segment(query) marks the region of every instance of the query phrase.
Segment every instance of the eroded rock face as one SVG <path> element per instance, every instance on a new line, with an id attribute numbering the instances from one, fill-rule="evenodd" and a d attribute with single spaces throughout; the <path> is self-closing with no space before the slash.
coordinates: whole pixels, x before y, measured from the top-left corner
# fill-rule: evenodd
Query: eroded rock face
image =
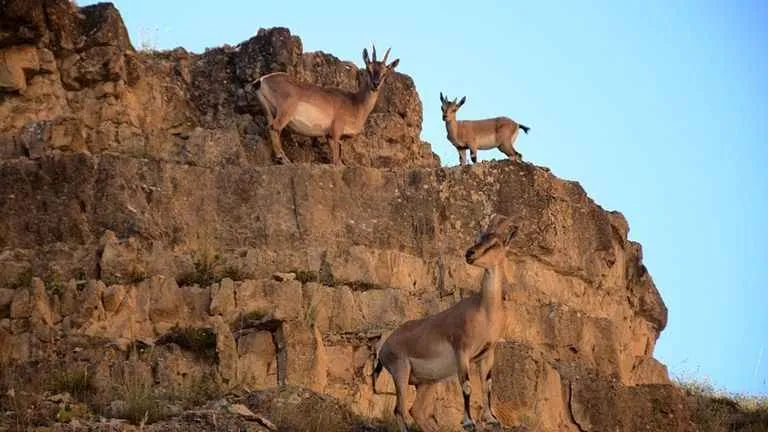
<path id="1" fill-rule="evenodd" d="M 59 155 L 41 157 L 38 164 L 22 159 L 2 164 L 0 193 L 18 197 L 2 209 L 5 255 L 20 269 L 27 265 L 42 276 L 107 278 L 109 286 L 93 280 L 76 289 L 76 279 L 50 298 L 52 326 L 45 308 L 37 307 L 37 329 L 51 328 L 52 337 L 31 328 L 32 285 L 16 289 L 10 304 L 10 344 L 25 344 L 29 333 L 38 344 L 72 333 L 110 339 L 120 345 L 138 339 L 149 343 L 176 327 L 207 327 L 217 332 L 218 365 L 215 370 L 227 385 L 271 386 L 280 383 L 298 384 L 331 394 L 362 415 L 390 411 L 386 396 L 373 394 L 368 378 L 377 341 L 400 322 L 440 311 L 479 287 L 483 271 L 466 264 L 461 256 L 491 212 L 506 213 L 521 223 L 509 257 L 506 339 L 524 348 L 499 349 L 499 406 L 509 424 L 524 424 L 533 415 L 546 417 L 542 430 L 561 430 L 571 423 L 566 389 L 575 376 L 560 366 L 572 363 L 623 386 L 668 383 L 665 367 L 652 358 L 655 342 L 666 321 L 666 309 L 641 262 L 639 245 L 627 240 L 626 223 L 619 213 L 602 211 L 576 183 L 565 182 L 532 165 L 508 162 L 481 164 L 472 168 L 379 170 L 371 168 L 304 167 L 203 168 L 118 156 Z M 439 392 L 439 406 L 447 423 L 460 421 L 460 393 L 452 382 Z M 189 272 L 208 283 L 179 286 L 176 281 L 190 280 Z M 26 361 L 36 357 L 32 347 L 18 350 Z M 140 281 L 142 272 L 157 275 Z M 36 179 L 26 185 L 19 178 Z"/>
<path id="2" fill-rule="evenodd" d="M 302 81 L 354 91 L 359 79 L 357 68 L 326 53 L 303 53 L 300 39 L 281 28 L 263 30 L 242 44 L 191 55 L 182 49 L 154 54 L 134 52 L 117 11 L 109 3 L 78 9 L 65 0 L 44 2 L 7 2 L 0 28 L 0 246 L 0 366 L 18 368 L 41 364 L 94 364 L 97 390 L 105 393 L 122 372 L 113 367 L 130 358 L 137 375 L 151 385 L 183 389 L 210 380 L 226 388 L 269 388 L 292 383 L 334 396 L 357 414 L 381 416 L 392 411 L 393 396 L 373 394 L 370 377 L 376 346 L 399 323 L 443 310 L 479 288 L 483 270 L 464 263 L 463 254 L 492 212 L 510 216 L 520 228 L 510 252 L 505 296 L 508 313 L 505 342 L 499 349 L 495 383 L 497 412 L 506 425 L 545 431 L 632 430 L 635 415 L 648 416 L 653 403 L 676 404 L 678 395 L 669 383 L 665 367 L 653 358 L 655 342 L 666 324 L 667 310 L 642 260 L 641 245 L 628 240 L 628 223 L 620 213 L 603 210 L 574 182 L 560 180 L 545 169 L 521 162 L 482 163 L 471 167 L 443 168 L 420 137 L 422 106 L 412 80 L 402 73 L 390 76 L 362 134 L 344 143 L 345 158 L 359 167 L 329 167 L 326 143 L 283 134 L 286 153 L 300 165 L 272 167 L 261 112 L 243 86 L 266 72 L 287 71 Z M 462 397 L 453 381 L 438 390 L 437 408 L 443 425 L 459 425 Z M 672 407 L 676 415 L 653 424 L 661 430 L 685 431 L 685 409 Z M 632 407 L 590 402 L 615 395 Z M 376 387 L 391 391 L 391 378 L 384 373 Z"/>

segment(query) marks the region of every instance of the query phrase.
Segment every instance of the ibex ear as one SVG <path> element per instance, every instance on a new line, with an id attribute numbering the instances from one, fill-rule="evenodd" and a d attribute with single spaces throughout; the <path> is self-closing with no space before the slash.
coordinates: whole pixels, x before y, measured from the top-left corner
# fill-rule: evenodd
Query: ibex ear
<path id="1" fill-rule="evenodd" d="M 441 103 L 445 103 L 445 98 L 443 94 L 442 93 L 441 91 L 440 93 L 440 99 Z"/>
<path id="2" fill-rule="evenodd" d="M 485 232 L 498 232 L 499 227 L 501 223 L 505 220 L 505 217 L 499 214 L 495 213 L 489 217 L 486 225 Z"/>
<path id="3" fill-rule="evenodd" d="M 507 234 L 505 238 L 504 245 L 507 246 L 511 243 L 511 241 L 515 236 L 518 230 L 518 229 L 517 225 L 510 225 L 508 229 Z"/>
<path id="4" fill-rule="evenodd" d="M 388 66 L 388 67 L 390 70 L 394 70 L 397 66 L 399 64 L 400 58 L 396 59 L 391 63 Z"/>
<path id="5" fill-rule="evenodd" d="M 493 213 L 490 218 L 485 231 L 491 233 L 491 232 L 496 234 L 505 240 L 505 244 L 507 239 L 513 237 L 515 232 L 517 231 L 517 228 L 509 217 L 497 213 Z"/>
<path id="6" fill-rule="evenodd" d="M 363 59 L 366 66 L 370 64 L 370 61 L 368 52 L 367 48 L 364 48 L 363 53 Z"/>
<path id="7" fill-rule="evenodd" d="M 461 107 L 466 101 L 466 96 L 464 96 L 459 102 L 457 106 L 457 107 Z"/>

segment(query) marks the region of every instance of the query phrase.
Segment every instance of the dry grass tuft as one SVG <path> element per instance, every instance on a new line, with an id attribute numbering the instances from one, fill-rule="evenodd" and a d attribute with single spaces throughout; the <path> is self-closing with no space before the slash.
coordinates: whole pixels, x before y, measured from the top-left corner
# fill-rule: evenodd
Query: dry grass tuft
<path id="1" fill-rule="evenodd" d="M 721 432 L 728 431 L 751 432 L 768 432 L 768 395 L 748 395 L 732 393 L 716 388 L 709 379 L 702 379 L 689 376 L 675 378 L 676 384 L 683 389 L 687 396 L 690 404 L 693 418 L 700 432 Z"/>

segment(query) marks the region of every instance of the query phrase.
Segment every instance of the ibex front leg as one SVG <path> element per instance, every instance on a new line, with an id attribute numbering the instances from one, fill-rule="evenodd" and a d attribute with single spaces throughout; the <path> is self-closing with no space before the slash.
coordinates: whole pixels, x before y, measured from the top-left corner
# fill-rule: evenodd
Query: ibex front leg
<path id="1" fill-rule="evenodd" d="M 329 138 L 329 144 L 331 152 L 331 163 L 336 165 L 343 164 L 341 156 L 341 138 L 342 134 L 343 126 L 340 122 L 335 122 L 332 127 L 332 131 L 328 138 Z"/>
<path id="2" fill-rule="evenodd" d="M 287 123 L 287 118 L 285 114 L 285 110 L 276 114 L 272 112 L 272 107 L 264 97 L 264 96 L 259 93 L 258 98 L 262 106 L 267 121 L 266 128 L 269 136 L 272 153 L 272 156 L 276 163 L 283 164 L 290 164 L 291 162 L 282 149 L 280 138 L 280 133 Z M 281 121 L 283 126 L 279 126 Z"/>
<path id="3" fill-rule="evenodd" d="M 461 148 L 463 149 L 458 149 L 459 157 L 460 161 L 460 165 L 465 165 L 467 161 L 466 160 L 466 148 Z"/>
<path id="4" fill-rule="evenodd" d="M 468 431 L 475 431 L 475 423 L 471 416 L 470 407 L 471 384 L 469 374 L 469 359 L 466 353 L 457 352 L 457 373 L 463 397 L 464 405 L 464 417 L 462 421 L 462 427 Z"/>
<path id="5" fill-rule="evenodd" d="M 492 394 L 492 370 L 495 358 L 494 353 L 495 348 L 491 347 L 487 352 L 488 353 L 479 360 L 480 379 L 482 380 L 483 406 L 483 411 L 480 419 L 487 425 L 500 425 L 500 422 L 493 412 L 491 404 Z"/>
<path id="6" fill-rule="evenodd" d="M 475 144 L 471 144 L 469 145 L 470 155 L 473 165 L 477 163 L 477 154 L 478 146 Z"/>

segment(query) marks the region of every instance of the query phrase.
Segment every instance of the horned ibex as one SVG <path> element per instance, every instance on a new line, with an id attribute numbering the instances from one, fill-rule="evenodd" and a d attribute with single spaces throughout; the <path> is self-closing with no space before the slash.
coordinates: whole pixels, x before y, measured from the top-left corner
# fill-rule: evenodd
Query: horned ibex
<path id="1" fill-rule="evenodd" d="M 464 418 L 461 425 L 466 429 L 473 430 L 475 425 L 470 413 L 470 394 L 469 367 L 472 362 L 479 364 L 483 398 L 482 420 L 489 425 L 499 423 L 491 407 L 491 371 L 494 364 L 495 346 L 503 336 L 505 325 L 505 314 L 503 302 L 503 288 L 506 260 L 506 252 L 517 229 L 508 218 L 495 214 L 486 229 L 481 232 L 475 244 L 466 251 L 465 257 L 467 262 L 485 269 L 481 292 L 465 299 L 445 311 L 423 319 L 408 321 L 393 331 L 380 348 L 373 373 L 374 392 L 376 381 L 383 367 L 393 376 L 397 398 L 395 412 L 401 432 L 407 431 L 404 418 L 405 392 L 409 384 L 416 386 L 416 398 L 409 412 L 420 428 L 425 431 L 434 431 L 439 428 L 432 405 L 426 406 L 431 401 L 437 383 L 453 376 L 458 376 L 464 399 Z"/>
<path id="2" fill-rule="evenodd" d="M 279 135 L 286 126 L 300 135 L 315 137 L 328 137 L 331 150 L 331 160 L 335 165 L 341 162 L 340 140 L 344 136 L 351 136 L 360 133 L 379 96 L 379 91 L 386 77 L 400 63 L 398 58 L 390 64 L 386 64 L 389 48 L 381 61 L 377 61 L 376 50 L 374 45 L 370 61 L 367 49 L 363 49 L 363 59 L 365 63 L 365 71 L 361 77 L 358 91 L 354 93 L 335 88 L 327 88 L 309 84 L 296 83 L 286 72 L 275 72 L 261 77 L 249 85 L 249 89 L 254 89 L 267 119 L 267 129 L 270 136 L 273 157 L 277 163 L 291 163 L 282 148 Z"/>
<path id="3" fill-rule="evenodd" d="M 447 138 L 458 149 L 461 165 L 466 165 L 466 149 L 470 150 L 472 163 L 477 163 L 477 149 L 485 150 L 497 148 L 511 159 L 521 159 L 522 155 L 512 148 L 521 128 L 527 135 L 529 127 L 518 123 L 507 117 L 497 117 L 488 119 L 471 121 L 456 121 L 456 113 L 466 100 L 465 96 L 459 101 L 450 101 L 440 93 L 442 117 L 446 124 Z"/>

